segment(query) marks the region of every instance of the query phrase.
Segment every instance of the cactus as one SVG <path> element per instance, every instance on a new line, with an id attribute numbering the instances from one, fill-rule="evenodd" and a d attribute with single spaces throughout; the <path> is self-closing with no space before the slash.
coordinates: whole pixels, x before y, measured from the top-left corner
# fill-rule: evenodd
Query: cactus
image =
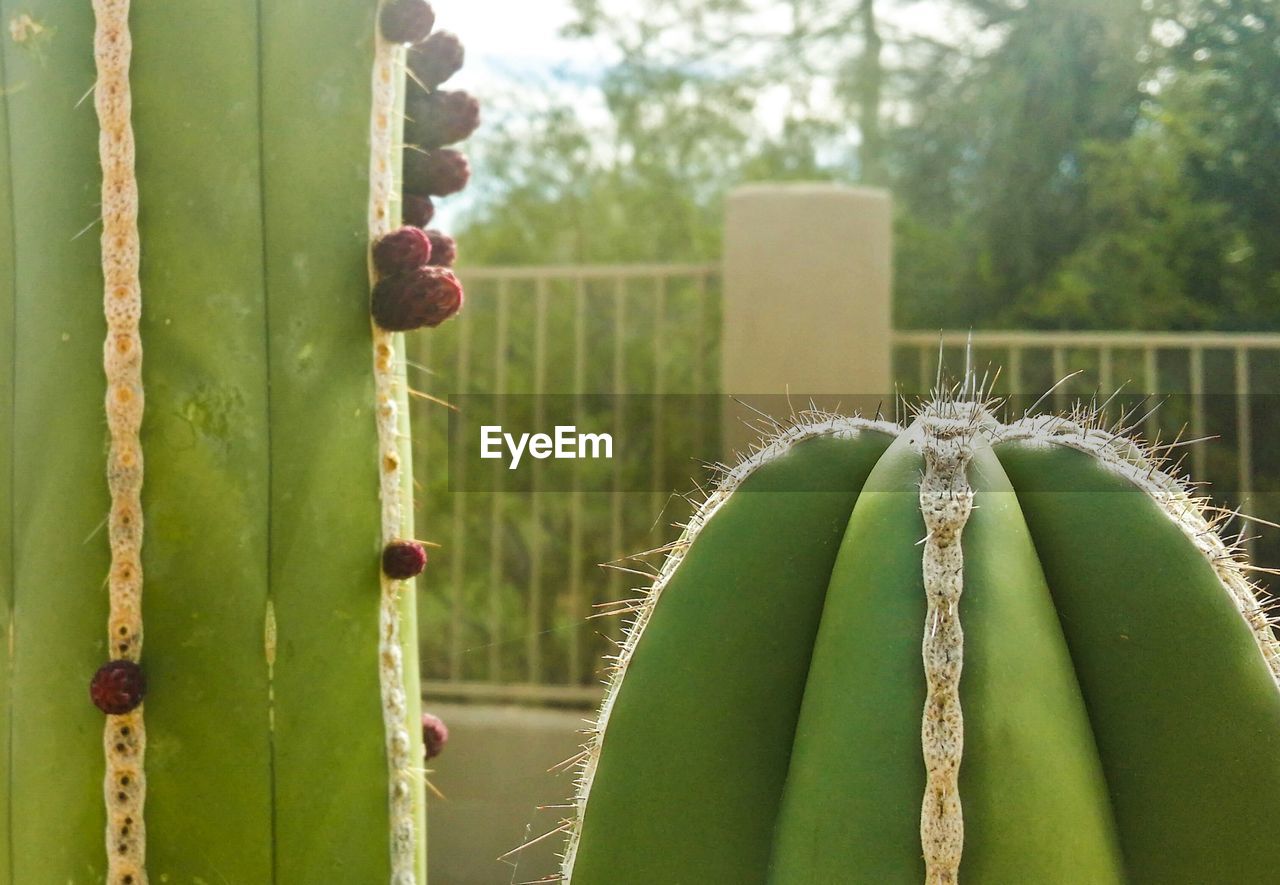
<path id="1" fill-rule="evenodd" d="M 1086 409 L 1001 423 L 988 393 L 971 384 L 920 404 L 910 424 L 809 413 L 723 476 L 668 557 L 651 592 L 639 603 L 596 726 L 582 754 L 579 790 L 562 875 L 578 884 L 677 882 L 1247 883 L 1276 881 L 1272 827 L 1280 808 L 1280 651 L 1242 555 L 1214 531 L 1225 519 L 1146 447 Z"/>
<path id="2" fill-rule="evenodd" d="M 426 554 L 413 536 L 403 336 L 370 321 L 370 289 L 387 276 L 424 272 L 430 256 L 385 249 L 375 275 L 369 247 L 395 225 L 407 46 L 431 29 L 424 0 L 333 2 L 203 0 L 129 5 L 127 0 L 1 0 L 0 9 L 0 461 L 0 581 L 8 655 L 0 673 L 0 784 L 0 883 L 425 882 L 424 726 L 438 750 L 444 728 L 420 717 L 413 582 Z M 432 287 L 401 295 L 410 310 L 437 323 L 461 307 L 461 291 L 447 268 L 429 266 Z"/>

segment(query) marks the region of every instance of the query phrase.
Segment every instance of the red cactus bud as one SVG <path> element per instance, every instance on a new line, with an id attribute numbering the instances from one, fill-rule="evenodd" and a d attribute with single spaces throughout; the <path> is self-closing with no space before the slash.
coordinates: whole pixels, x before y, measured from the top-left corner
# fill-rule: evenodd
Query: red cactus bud
<path id="1" fill-rule="evenodd" d="M 99 668 L 94 675 L 90 685 L 90 696 L 94 704 L 105 713 L 114 715 L 126 713 L 136 708 L 142 701 L 146 692 L 146 679 L 140 665 L 133 661 L 120 659 L 111 661 Z"/>
<path id="2" fill-rule="evenodd" d="M 478 101 L 466 92 L 441 90 L 423 95 L 414 96 L 407 106 L 406 141 L 426 149 L 436 148 L 461 141 L 471 135 L 480 124 L 480 106 Z"/>
<path id="3" fill-rule="evenodd" d="M 412 75 L 411 79 L 415 79 L 428 90 L 434 89 L 454 74 L 463 66 L 465 55 L 464 48 L 457 36 L 451 32 L 441 31 L 431 35 L 423 42 L 411 48 L 407 57 L 407 66 Z"/>
<path id="4" fill-rule="evenodd" d="M 426 549 L 421 543 L 411 540 L 396 540 L 385 546 L 382 556 L 382 569 L 388 577 L 398 580 L 405 580 L 415 577 L 423 571 L 428 559 Z"/>
<path id="5" fill-rule="evenodd" d="M 431 255 L 430 264 L 443 267 L 452 267 L 455 262 L 457 253 L 456 242 L 452 237 L 436 229 L 427 229 L 425 233 L 431 244 Z"/>
<path id="6" fill-rule="evenodd" d="M 426 39 L 431 32 L 435 19 L 434 12 L 427 0 L 388 0 L 381 10 L 379 21 L 382 34 L 385 39 L 394 43 L 418 43 Z"/>
<path id="7" fill-rule="evenodd" d="M 422 229 L 414 226 L 404 226 L 382 237 L 373 244 L 372 257 L 375 269 L 380 277 L 389 276 L 425 265 L 431 261 L 432 253 L 432 241 Z"/>
<path id="8" fill-rule="evenodd" d="M 470 168 L 466 156 L 457 151 L 445 148 L 425 152 L 407 147 L 404 156 L 404 182 L 407 189 L 415 193 L 443 196 L 462 190 L 470 178 Z"/>
<path id="9" fill-rule="evenodd" d="M 428 196 L 404 192 L 402 200 L 402 218 L 405 224 L 411 225 L 422 228 L 429 224 L 434 215 L 434 205 Z"/>
<path id="10" fill-rule="evenodd" d="M 384 278 L 374 286 L 371 302 L 372 315 L 378 326 L 389 331 L 407 331 L 424 327 L 435 327 L 458 312 L 463 304 L 463 290 L 458 280 L 449 270 L 440 267 L 426 266 Z"/>
<path id="11" fill-rule="evenodd" d="M 440 755 L 448 741 L 449 735 L 448 728 L 440 718 L 432 714 L 423 712 L 421 717 L 425 759 L 429 760 Z"/>

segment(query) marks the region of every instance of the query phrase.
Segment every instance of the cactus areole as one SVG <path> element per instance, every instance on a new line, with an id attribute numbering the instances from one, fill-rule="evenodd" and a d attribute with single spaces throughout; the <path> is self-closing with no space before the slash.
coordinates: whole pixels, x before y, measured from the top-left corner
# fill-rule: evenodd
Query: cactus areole
<path id="1" fill-rule="evenodd" d="M 631 628 L 582 764 L 579 797 L 563 871 L 577 885 L 636 883 L 1180 883 L 1276 882 L 1273 827 L 1280 814 L 1280 652 L 1247 574 L 1250 565 L 1213 530 L 1224 518 L 1140 445 L 1086 411 L 1000 423 L 983 396 L 941 396 L 919 407 L 910 425 L 809 413 L 723 477 L 670 555 Z"/>
<path id="2" fill-rule="evenodd" d="M 449 275 L 443 303 L 409 306 L 433 325 L 461 308 L 462 290 L 449 272 L 429 265 L 432 239 L 420 229 L 400 232 L 403 101 L 407 92 L 424 90 L 406 72 L 407 44 L 429 37 L 435 13 L 424 0 L 205 0 L 136 4 L 123 0 L 0 0 L 0 446 L 0 618 L 8 656 L 0 671 L 0 885 L 194 883 L 424 883 L 426 816 L 414 587 L 422 550 L 392 576 L 380 568 L 386 546 L 414 536 L 405 337 L 374 322 L 372 291 L 385 274 Z M 427 68 L 456 69 L 461 47 L 452 36 L 415 55 Z M 418 200 L 411 215 L 425 224 L 432 205 Z"/>

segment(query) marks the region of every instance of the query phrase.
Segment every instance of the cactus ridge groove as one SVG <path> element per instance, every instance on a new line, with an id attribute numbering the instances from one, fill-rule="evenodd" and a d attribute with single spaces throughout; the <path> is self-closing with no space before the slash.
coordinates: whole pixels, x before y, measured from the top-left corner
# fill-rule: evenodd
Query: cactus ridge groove
<path id="1" fill-rule="evenodd" d="M 275 726 L 275 675 L 274 658 L 276 625 L 273 599 L 275 586 L 269 581 L 266 590 L 264 629 L 264 649 L 266 661 L 267 757 L 270 837 L 268 841 L 269 860 L 273 884 L 280 880 L 278 790 L 277 760 L 279 751 Z M 265 107 L 263 37 L 265 26 L 262 0 L 256 0 L 254 7 L 256 26 L 255 54 L 257 125 L 260 134 L 257 147 L 259 169 L 266 169 L 265 145 L 261 134 L 267 131 Z M 257 182 L 258 218 L 262 235 L 260 244 L 262 284 L 265 292 L 269 279 L 269 259 L 267 239 L 268 224 L 266 175 L 260 175 Z M 267 378 L 272 376 L 271 298 L 264 298 L 262 305 L 262 357 Z M 269 458 L 273 457 L 274 449 L 272 410 L 272 396 L 265 396 L 265 443 Z M 272 538 L 273 520 L 267 518 L 265 526 L 265 550 L 267 575 L 272 573 Z M 267 469 L 264 477 L 265 493 L 268 509 L 275 503 L 274 472 Z"/>
<path id="2" fill-rule="evenodd" d="M 107 336 L 104 346 L 107 421 L 109 429 L 108 483 L 111 499 L 109 523 L 110 550 L 108 647 L 112 657 L 138 662 L 141 654 L 142 537 L 143 525 L 141 498 L 143 459 L 139 436 L 144 401 L 141 372 L 142 345 L 138 330 L 142 308 L 139 275 L 138 192 L 134 164 L 135 147 L 131 118 L 129 0 L 95 0 L 94 54 L 97 73 L 94 96 L 100 131 L 99 154 L 102 171 L 102 229 L 101 246 Z M 127 713 L 107 718 L 103 731 L 105 757 L 104 796 L 107 812 L 106 844 L 109 883 L 147 883 L 144 809 L 146 790 L 144 762 L 146 739 L 142 704 Z M 118 729 L 128 726 L 128 740 L 120 739 Z"/>
<path id="3" fill-rule="evenodd" d="M 17 577 L 17 563 L 13 552 L 16 548 L 16 498 L 12 495 L 16 474 L 17 461 L 13 445 L 6 445 L 8 464 L 0 467 L 5 472 L 10 496 L 6 517 L 9 521 L 7 534 L 2 543 L 6 544 L 9 563 L 4 603 L 6 619 L 5 680 L 3 703 L 9 718 L 5 728 L 5 796 L 13 796 L 13 738 L 12 693 L 15 658 L 14 612 Z M 4 133 L 0 149 L 5 155 L 4 185 L 10 227 L 7 247 L 11 259 L 17 254 L 16 213 L 12 201 L 14 170 L 10 157 L 10 117 L 5 74 L 6 69 L 4 40 L 0 40 L 0 132 Z M 13 297 L 5 346 L 10 347 L 5 395 L 9 398 L 7 420 L 10 439 L 5 442 L 12 443 L 12 430 L 16 427 L 17 409 L 14 391 L 17 367 L 17 354 L 14 346 L 18 313 L 17 299 Z M 14 838 L 11 813 L 6 810 L 4 818 L 4 832 L 7 881 L 12 882 L 14 873 Z M 17 290 L 17 261 L 10 260 L 7 284 L 13 292 Z"/>

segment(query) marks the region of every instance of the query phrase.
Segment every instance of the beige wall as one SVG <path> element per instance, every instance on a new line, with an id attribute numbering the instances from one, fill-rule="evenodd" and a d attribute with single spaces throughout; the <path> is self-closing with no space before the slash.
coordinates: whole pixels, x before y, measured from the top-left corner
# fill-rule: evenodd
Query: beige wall
<path id="1" fill-rule="evenodd" d="M 788 392 L 796 408 L 804 407 L 812 394 L 823 407 L 873 412 L 882 398 L 892 414 L 891 391 L 891 205 L 888 191 L 823 183 L 778 183 L 743 186 L 728 196 L 723 261 L 722 390 L 774 416 L 786 418 Z M 726 403 L 725 440 L 736 448 L 751 437 L 740 423 L 749 410 Z"/>
<path id="2" fill-rule="evenodd" d="M 572 792 L 575 771 L 552 772 L 548 770 L 576 753 L 584 737 L 577 731 L 585 726 L 590 711 L 560 711 L 525 707 L 428 703 L 424 707 L 442 718 L 451 732 L 446 752 L 430 763 L 429 781 L 446 797 L 431 800 L 428 816 L 428 861 L 430 885 L 506 885 L 535 880 L 558 871 L 557 855 L 565 843 L 559 833 L 501 862 L 497 857 L 556 827 L 567 809 L 538 807 L 565 803 Z"/>

